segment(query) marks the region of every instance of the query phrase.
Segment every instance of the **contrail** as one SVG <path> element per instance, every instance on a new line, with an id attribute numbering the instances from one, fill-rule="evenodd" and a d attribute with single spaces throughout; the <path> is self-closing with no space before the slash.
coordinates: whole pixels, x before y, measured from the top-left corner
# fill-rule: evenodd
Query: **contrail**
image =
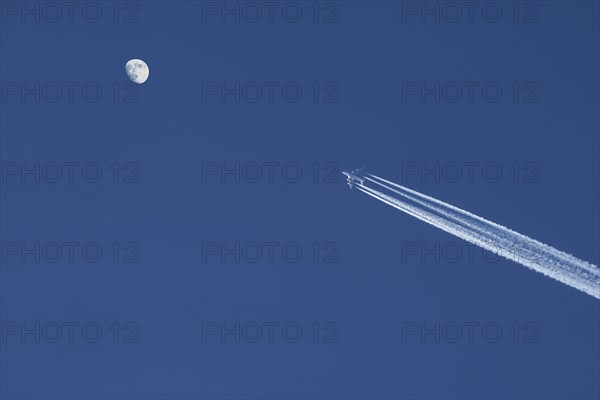
<path id="1" fill-rule="evenodd" d="M 600 300 L 600 268 L 566 253 L 459 208 L 374 175 L 355 172 L 347 174 L 349 185 L 393 207 L 469 242 L 518 263 L 595 297 Z M 365 185 L 366 181 L 384 189 L 388 194 L 379 191 Z"/>

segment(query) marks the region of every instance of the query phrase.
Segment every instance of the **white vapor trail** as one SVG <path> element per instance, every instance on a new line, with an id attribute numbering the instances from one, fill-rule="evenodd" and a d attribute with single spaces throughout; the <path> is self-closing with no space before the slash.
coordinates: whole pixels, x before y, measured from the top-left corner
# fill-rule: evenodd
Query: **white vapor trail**
<path id="1" fill-rule="evenodd" d="M 365 174 L 358 176 L 398 196 L 389 195 L 354 181 L 354 185 L 361 191 L 393 207 L 469 242 L 518 263 L 595 297 L 600 300 L 600 268 L 566 253 L 459 208 L 371 174 Z"/>

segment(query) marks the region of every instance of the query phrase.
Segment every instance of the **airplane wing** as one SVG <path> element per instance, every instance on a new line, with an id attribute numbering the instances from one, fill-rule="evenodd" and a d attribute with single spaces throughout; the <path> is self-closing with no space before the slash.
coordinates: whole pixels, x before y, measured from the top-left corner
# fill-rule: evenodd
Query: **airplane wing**
<path id="1" fill-rule="evenodd" d="M 347 175 L 347 183 L 351 189 L 352 188 L 357 180 L 361 185 L 364 183 L 364 179 L 360 178 L 356 174 L 360 173 L 366 167 L 363 167 L 350 172 L 341 171 L 346 177 Z"/>

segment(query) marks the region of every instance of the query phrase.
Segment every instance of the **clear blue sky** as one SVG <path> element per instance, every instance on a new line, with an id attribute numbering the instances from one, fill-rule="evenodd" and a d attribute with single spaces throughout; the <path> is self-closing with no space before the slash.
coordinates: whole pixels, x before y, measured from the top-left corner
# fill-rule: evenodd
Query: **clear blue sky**
<path id="1" fill-rule="evenodd" d="M 97 2 L 71 11 L 61 5 L 60 16 L 46 5 L 0 1 L 1 115 L 1 314 L 0 395 L 6 399 L 251 398 L 591 399 L 600 397 L 599 301 L 505 259 L 489 263 L 477 249 L 472 260 L 463 254 L 456 263 L 426 251 L 465 243 L 344 185 L 342 170 L 366 166 L 368 171 L 456 205 L 598 265 L 600 261 L 599 192 L 599 6 L 597 1 L 543 1 L 531 3 L 483 2 L 473 10 L 435 3 L 378 1 L 300 2 L 260 7 L 261 19 L 247 3 L 227 2 L 228 10 L 240 7 L 239 23 L 216 2 L 182 1 Z M 150 65 L 150 78 L 143 86 L 128 86 L 124 63 L 138 57 Z M 484 325 L 502 328 L 502 337 L 495 344 L 480 332 Z M 408 334 L 407 329 L 435 329 L 438 322 L 441 336 Z M 443 176 L 410 174 L 415 165 L 420 171 L 439 167 Z M 239 184 L 231 173 L 221 176 L 222 168 L 235 169 L 237 162 L 242 173 Z M 221 339 L 221 328 L 233 329 L 240 323 L 240 343 L 232 333 Z M 464 328 L 458 343 L 451 343 L 453 323 Z M 39 7 L 40 23 L 21 6 Z M 241 262 L 224 250 L 233 249 L 240 243 Z M 416 244 L 425 254 L 407 255 L 407 248 Z M 97 343 L 91 343 L 96 325 L 103 330 Z M 465 325 L 478 324 L 471 342 Z M 251 344 L 257 323 L 264 335 Z M 68 256 L 69 242 L 76 242 L 72 263 Z M 452 169 L 459 165 L 462 176 L 454 182 Z M 297 326 L 303 330 L 297 343 L 291 343 Z M 40 323 L 40 343 L 35 342 L 35 322 Z M 298 247 L 303 251 L 299 262 L 291 262 Z M 272 263 L 267 247 L 277 241 Z M 264 253 L 254 263 L 256 242 Z M 91 262 L 98 247 L 103 252 L 98 262 Z M 63 335 L 51 343 L 57 324 Z M 70 344 L 68 324 L 73 322 L 74 338 Z M 63 254 L 54 262 L 55 242 Z M 253 184 L 257 164 L 262 175 Z M 503 175 L 494 183 L 494 167 Z M 55 183 L 56 162 L 62 174 Z M 98 86 L 103 94 L 92 103 Z M 471 183 L 468 165 L 475 167 Z"/>

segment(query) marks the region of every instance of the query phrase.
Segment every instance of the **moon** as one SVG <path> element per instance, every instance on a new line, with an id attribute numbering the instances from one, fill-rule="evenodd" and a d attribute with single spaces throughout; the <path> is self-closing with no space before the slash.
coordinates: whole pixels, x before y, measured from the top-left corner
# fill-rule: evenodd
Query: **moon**
<path id="1" fill-rule="evenodd" d="M 139 84 L 143 84 L 148 79 L 149 75 L 149 68 L 147 64 L 143 60 L 139 59 L 130 59 L 126 64 L 126 72 L 130 80 L 135 83 Z"/>

